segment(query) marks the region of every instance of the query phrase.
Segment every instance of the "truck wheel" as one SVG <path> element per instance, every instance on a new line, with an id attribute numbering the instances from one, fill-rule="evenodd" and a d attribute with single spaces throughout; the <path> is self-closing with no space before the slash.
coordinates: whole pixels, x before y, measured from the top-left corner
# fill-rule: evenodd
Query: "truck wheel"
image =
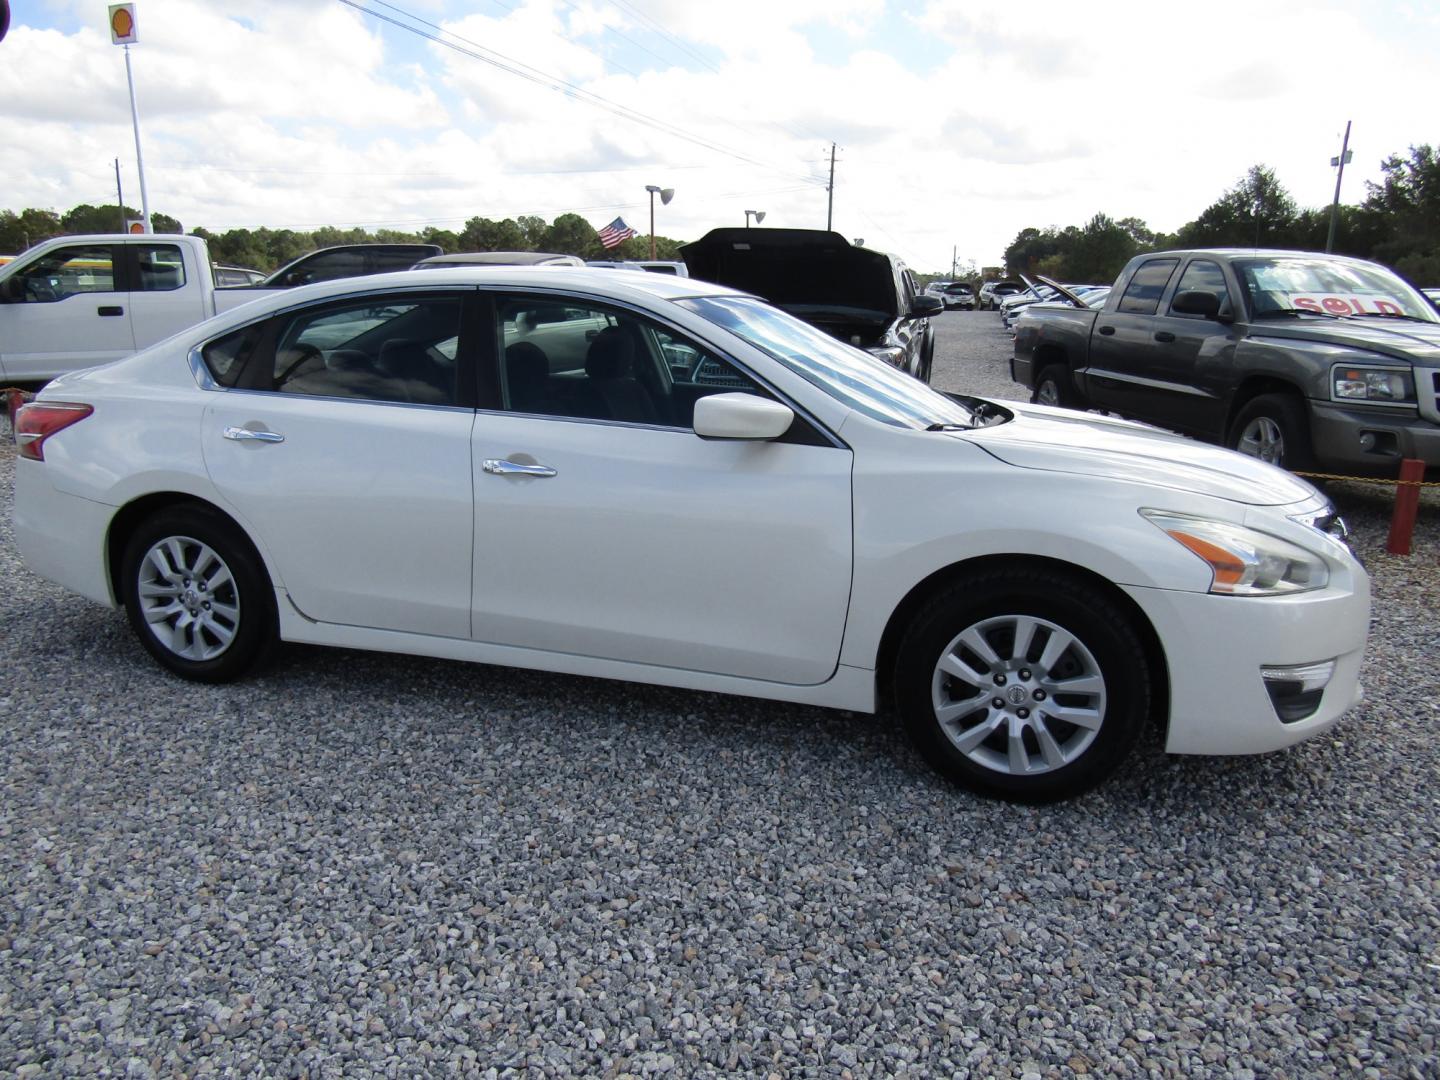
<path id="1" fill-rule="evenodd" d="M 1030 402 L 1050 406 L 1069 408 L 1084 408 L 1084 402 L 1074 388 L 1067 365 L 1052 363 L 1042 368 L 1036 380 Z"/>
<path id="2" fill-rule="evenodd" d="M 1073 575 L 1047 569 L 1012 567 L 980 572 L 949 585 L 920 612 L 899 644 L 895 668 L 896 699 L 903 722 L 921 754 L 942 775 L 971 791 L 1008 800 L 1035 803 L 1059 801 L 1089 790 L 1114 772 L 1131 752 L 1148 717 L 1151 681 L 1146 653 L 1130 619 L 1103 591 Z"/>
<path id="3" fill-rule="evenodd" d="M 1306 420 L 1302 406 L 1294 397 L 1284 394 L 1267 394 L 1256 397 L 1245 405 L 1237 415 L 1231 428 L 1227 444 L 1231 449 L 1292 471 L 1309 468 L 1313 462 Z"/>

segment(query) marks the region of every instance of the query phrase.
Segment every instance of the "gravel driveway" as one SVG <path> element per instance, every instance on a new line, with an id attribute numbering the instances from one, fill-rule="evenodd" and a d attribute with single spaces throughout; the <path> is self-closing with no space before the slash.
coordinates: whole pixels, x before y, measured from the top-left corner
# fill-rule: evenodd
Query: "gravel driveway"
<path id="1" fill-rule="evenodd" d="M 941 783 L 911 752 L 890 718 L 404 657 L 291 647 L 264 676 L 215 689 L 169 679 L 139 649 L 120 615 L 67 596 L 20 567 L 9 525 L 14 447 L 0 449 L 0 1074 L 409 1076 L 422 1074 L 871 1076 L 1314 1075 L 1435 1076 L 1440 1055 L 1440 739 L 1435 500 L 1428 495 L 1413 558 L 1383 554 L 1389 493 L 1355 484 L 1334 491 L 1375 578 L 1376 604 L 1365 704 L 1333 733 L 1276 756 L 1229 759 L 1166 758 L 1152 739 L 1118 780 L 1067 806 L 1023 809 L 980 800 Z M 941 317 L 936 385 L 1015 397 L 1004 368 L 1010 342 L 992 313 L 953 312 Z"/>

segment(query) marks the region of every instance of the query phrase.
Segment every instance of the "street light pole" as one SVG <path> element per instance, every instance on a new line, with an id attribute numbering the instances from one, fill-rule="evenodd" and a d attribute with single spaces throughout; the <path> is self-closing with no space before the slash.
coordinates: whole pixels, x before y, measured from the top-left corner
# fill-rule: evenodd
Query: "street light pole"
<path id="1" fill-rule="evenodd" d="M 1353 155 L 1348 149 L 1348 142 L 1352 122 L 1348 120 L 1342 144 L 1342 150 L 1340 156 L 1331 158 L 1331 167 L 1337 167 L 1337 178 L 1334 197 L 1332 205 L 1325 249 L 1325 253 L 1331 253 L 1333 246 L 1336 232 L 1338 213 L 1338 206 L 1344 167 L 1351 159 Z"/>
<path id="2" fill-rule="evenodd" d="M 657 256 L 655 233 L 655 212 L 654 203 L 655 195 L 660 194 L 662 205 L 668 205 L 674 196 L 674 188 L 662 188 L 657 185 L 647 185 L 646 189 L 650 196 L 650 259 L 655 260 Z"/>

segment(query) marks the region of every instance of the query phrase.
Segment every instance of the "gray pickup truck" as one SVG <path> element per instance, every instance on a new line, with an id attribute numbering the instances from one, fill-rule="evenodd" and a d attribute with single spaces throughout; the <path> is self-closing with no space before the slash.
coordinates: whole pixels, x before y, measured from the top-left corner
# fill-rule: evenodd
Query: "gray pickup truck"
<path id="1" fill-rule="evenodd" d="M 1315 468 L 1351 475 L 1393 476 L 1402 457 L 1440 467 L 1440 315 L 1418 292 L 1384 267 L 1370 262 L 1314 253 L 1237 249 L 1158 252 L 1135 257 L 1125 268 L 1101 310 L 1087 309 L 1073 296 L 1074 307 L 1036 306 L 1017 323 L 1011 374 L 1043 404 L 1102 409 L 1230 447 L 1293 470 Z"/>

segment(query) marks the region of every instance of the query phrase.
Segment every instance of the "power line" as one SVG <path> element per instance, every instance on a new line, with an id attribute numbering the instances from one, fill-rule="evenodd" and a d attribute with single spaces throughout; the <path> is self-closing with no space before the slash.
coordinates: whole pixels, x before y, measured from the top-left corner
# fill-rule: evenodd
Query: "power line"
<path id="1" fill-rule="evenodd" d="M 785 170 L 691 133 L 660 119 L 619 104 L 555 76 L 420 19 L 393 5 L 385 5 L 421 25 L 410 25 L 354 0 L 338 0 L 342 4 L 406 31 L 535 84 L 601 109 L 626 120 L 749 164 L 792 175 Z M 430 33 L 422 26 L 430 26 L 439 32 Z"/>

